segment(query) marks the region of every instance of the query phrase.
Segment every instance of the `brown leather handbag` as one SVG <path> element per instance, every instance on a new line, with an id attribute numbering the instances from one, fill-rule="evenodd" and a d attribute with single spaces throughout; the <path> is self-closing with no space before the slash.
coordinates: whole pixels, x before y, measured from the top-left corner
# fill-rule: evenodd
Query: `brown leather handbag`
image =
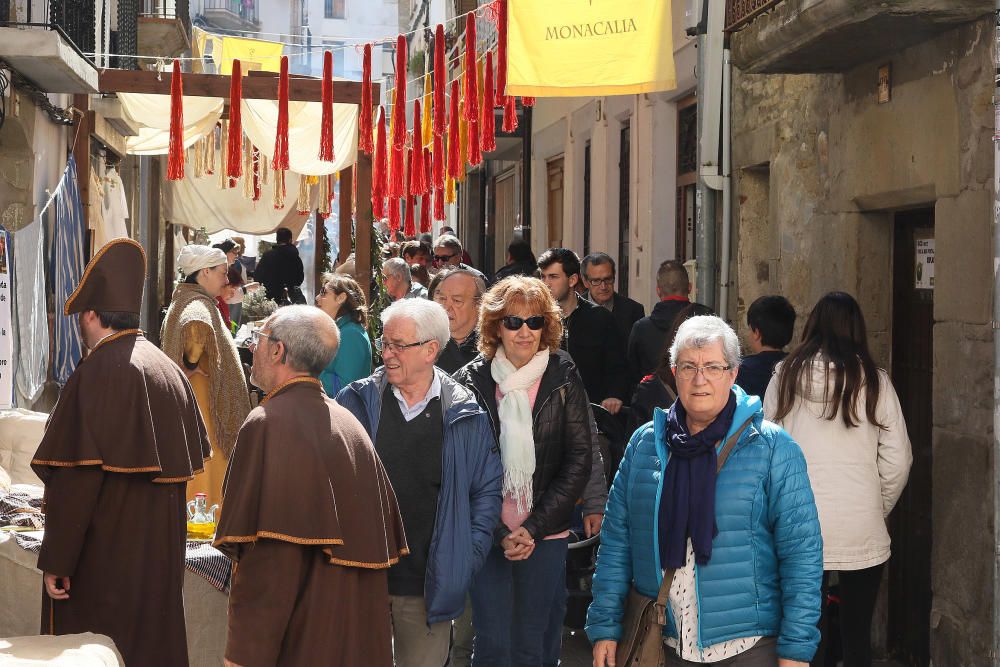
<path id="1" fill-rule="evenodd" d="M 626 600 L 624 615 L 622 621 L 622 635 L 616 647 L 616 666 L 621 667 L 662 667 L 665 663 L 663 635 L 663 628 L 666 622 L 666 612 L 670 588 L 675 570 L 665 570 L 656 600 L 639 593 L 633 586 Z M 717 457 L 717 471 L 721 470 L 729 454 L 741 435 L 752 419 L 751 416 L 727 441 Z"/>

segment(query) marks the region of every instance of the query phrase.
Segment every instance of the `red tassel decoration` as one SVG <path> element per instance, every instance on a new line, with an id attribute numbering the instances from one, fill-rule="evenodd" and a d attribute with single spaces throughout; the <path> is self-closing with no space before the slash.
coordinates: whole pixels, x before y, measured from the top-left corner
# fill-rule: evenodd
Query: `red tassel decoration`
<path id="1" fill-rule="evenodd" d="M 333 55 L 331 51 L 324 51 L 323 77 L 321 87 L 321 102 L 322 106 L 319 150 L 318 159 L 322 161 L 331 162 L 335 160 L 335 153 L 333 141 Z"/>
<path id="2" fill-rule="evenodd" d="M 511 133 L 517 130 L 518 125 L 518 121 L 515 104 L 515 98 L 512 96 L 506 96 L 504 103 L 504 110 L 502 126 L 502 131 L 506 133 Z"/>
<path id="3" fill-rule="evenodd" d="M 392 144 L 395 149 L 402 149 L 405 143 L 406 133 L 406 121 L 405 117 L 406 103 L 407 49 L 406 41 L 404 35 L 399 35 L 397 39 L 395 82 L 395 91 L 392 124 Z"/>
<path id="4" fill-rule="evenodd" d="M 445 188 L 434 190 L 433 200 L 434 199 L 433 219 L 436 221 L 443 221 L 445 218 Z"/>
<path id="5" fill-rule="evenodd" d="M 434 97 L 434 116 L 433 133 L 437 136 L 442 136 L 446 128 L 446 83 L 445 46 L 444 29 L 442 24 L 437 24 L 434 40 L 434 65 L 433 69 L 434 79 L 433 91 Z"/>
<path id="6" fill-rule="evenodd" d="M 498 38 L 496 83 L 495 90 L 495 106 L 504 106 L 505 88 L 506 90 L 508 61 L 507 52 L 507 39 L 508 21 L 507 0 L 496 0 L 498 7 L 498 20 L 497 24 Z"/>
<path id="7" fill-rule="evenodd" d="M 377 128 L 378 138 L 375 147 L 372 182 L 371 198 L 374 219 L 381 219 L 385 217 L 385 202 L 387 182 L 387 161 L 386 154 L 387 146 L 384 108 L 380 106 L 378 112 Z"/>
<path id="8" fill-rule="evenodd" d="M 494 93 L 492 52 L 487 52 L 486 59 L 484 81 L 484 91 L 481 126 L 481 151 L 486 152 L 494 151 L 496 147 L 495 133 L 494 102 L 495 98 Z"/>
<path id="9" fill-rule="evenodd" d="M 430 215 L 432 191 L 428 182 L 428 186 L 422 195 L 420 207 L 420 233 L 427 233 L 431 231 L 431 222 Z M 422 159 L 424 163 L 424 170 L 425 176 L 429 174 L 431 170 L 431 158 L 430 151 L 425 147 L 422 152 Z"/>
<path id="10" fill-rule="evenodd" d="M 483 159 L 482 155 L 479 126 L 479 120 L 478 117 L 469 121 L 468 126 L 468 158 L 469 164 L 475 166 L 481 164 Z"/>
<path id="11" fill-rule="evenodd" d="M 413 168 L 408 171 L 406 178 L 407 190 L 408 193 L 405 199 L 405 212 L 404 235 L 408 237 L 415 236 L 416 232 L 415 215 L 415 199 L 413 179 Z M 408 160 L 412 165 L 414 162 L 414 155 L 417 155 L 416 160 L 420 160 L 419 154 L 411 148 L 408 148 L 406 154 Z"/>
<path id="12" fill-rule="evenodd" d="M 523 107 L 532 107 L 535 105 L 536 97 L 522 97 L 521 100 Z"/>
<path id="13" fill-rule="evenodd" d="M 252 154 L 252 166 L 253 170 L 252 177 L 252 188 L 253 192 L 252 197 L 253 202 L 259 201 L 261 196 L 261 181 L 260 177 L 261 163 L 261 155 L 259 149 L 252 147 L 251 156 Z"/>
<path id="14" fill-rule="evenodd" d="M 230 178 L 241 178 L 243 169 L 243 157 L 242 153 L 243 141 L 243 136 L 241 118 L 241 98 L 242 94 L 241 75 L 241 62 L 235 58 L 232 65 L 230 92 L 230 116 L 228 128 L 227 147 L 227 166 L 226 175 Z"/>
<path id="15" fill-rule="evenodd" d="M 361 106 L 359 112 L 359 148 L 365 153 L 372 154 L 373 150 L 372 112 L 371 60 L 371 44 L 365 44 L 364 49 L 362 79 L 362 91 Z"/>
<path id="16" fill-rule="evenodd" d="M 387 186 L 387 195 L 391 198 L 400 198 L 407 194 L 405 187 L 405 146 L 397 148 L 390 145 L 388 188 Z"/>
<path id="17" fill-rule="evenodd" d="M 445 185 L 446 157 L 443 144 L 443 138 L 441 134 L 435 134 L 433 141 L 433 150 L 432 155 L 433 165 L 432 182 L 431 184 L 434 189 L 443 189 Z"/>
<path id="18" fill-rule="evenodd" d="M 172 180 L 180 180 L 184 178 L 184 163 L 185 155 L 183 130 L 183 90 L 181 68 L 179 60 L 174 59 L 171 77 L 171 97 L 168 158 L 167 179 Z"/>
<path id="19" fill-rule="evenodd" d="M 465 101 L 463 118 L 471 123 L 479 120 L 479 103 L 477 54 L 475 12 L 469 12 L 466 17 L 465 47 L 464 80 L 464 87 Z"/>
<path id="20" fill-rule="evenodd" d="M 289 148 L 288 143 L 289 121 L 289 111 L 288 107 L 289 97 L 289 82 L 288 57 L 283 55 L 281 59 L 278 88 L 278 109 L 277 130 L 271 168 L 277 171 L 289 169 Z"/>
<path id="21" fill-rule="evenodd" d="M 452 82 L 451 91 L 449 122 L 448 153 L 448 160 L 447 173 L 450 178 L 457 178 L 463 167 L 460 154 L 460 145 L 459 128 L 460 124 L 459 111 L 459 82 L 456 80 Z"/>
<path id="22" fill-rule="evenodd" d="M 388 224 L 390 231 L 390 241 L 395 241 L 400 228 L 401 208 L 399 198 L 390 197 L 388 204 Z"/>
<path id="23" fill-rule="evenodd" d="M 414 129 L 412 135 L 413 140 L 411 153 L 412 155 L 410 163 L 411 183 L 409 190 L 409 194 L 414 195 L 423 195 L 427 190 L 427 182 L 423 168 L 424 164 L 421 136 L 422 119 L 421 116 L 421 106 L 419 100 L 415 100 L 414 105 Z"/>

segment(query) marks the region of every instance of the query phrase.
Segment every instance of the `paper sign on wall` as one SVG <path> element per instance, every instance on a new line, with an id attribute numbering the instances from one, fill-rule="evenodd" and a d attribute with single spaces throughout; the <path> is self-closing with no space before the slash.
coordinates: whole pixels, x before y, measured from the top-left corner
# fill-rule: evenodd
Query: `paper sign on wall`
<path id="1" fill-rule="evenodd" d="M 918 239 L 915 240 L 915 287 L 918 289 L 934 289 L 934 273 L 935 241 L 933 238 L 927 239 Z"/>

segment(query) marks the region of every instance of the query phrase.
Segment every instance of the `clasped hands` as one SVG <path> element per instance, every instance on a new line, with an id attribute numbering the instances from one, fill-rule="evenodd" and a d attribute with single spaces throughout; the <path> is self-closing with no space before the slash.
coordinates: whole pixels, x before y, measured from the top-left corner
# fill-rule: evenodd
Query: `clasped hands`
<path id="1" fill-rule="evenodd" d="M 530 557 L 535 548 L 535 541 L 527 530 L 523 526 L 517 528 L 501 540 L 501 546 L 504 550 L 504 554 L 507 559 L 511 561 L 518 561 L 525 560 Z"/>

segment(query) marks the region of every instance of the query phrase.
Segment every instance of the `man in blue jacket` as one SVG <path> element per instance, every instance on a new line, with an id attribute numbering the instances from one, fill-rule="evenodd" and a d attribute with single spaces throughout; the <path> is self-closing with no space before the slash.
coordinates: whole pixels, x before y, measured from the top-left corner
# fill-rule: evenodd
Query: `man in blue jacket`
<path id="1" fill-rule="evenodd" d="M 337 401 L 357 418 L 369 433 L 393 486 L 401 512 L 410 554 L 389 570 L 388 580 L 393 630 L 395 664 L 399 667 L 441 667 L 448 659 L 451 622 L 462 614 L 472 578 L 486 560 L 500 516 L 502 465 L 487 413 L 481 409 L 471 393 L 433 365 L 450 338 L 448 315 L 438 303 L 421 299 L 398 300 L 382 313 L 383 335 L 374 342 L 385 364 L 368 378 L 351 383 L 338 394 Z"/>

